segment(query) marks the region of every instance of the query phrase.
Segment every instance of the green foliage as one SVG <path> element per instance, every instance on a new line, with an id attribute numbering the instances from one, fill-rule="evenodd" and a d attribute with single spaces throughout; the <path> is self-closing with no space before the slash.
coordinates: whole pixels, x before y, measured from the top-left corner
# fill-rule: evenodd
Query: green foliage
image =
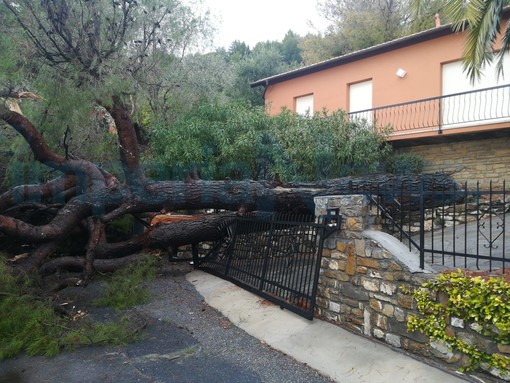
<path id="1" fill-rule="evenodd" d="M 287 162 L 277 164 L 277 171 L 286 179 L 301 179 L 312 180 L 334 178 L 343 176 L 376 173 L 380 160 L 389 152 L 389 147 L 384 143 L 385 133 L 379 133 L 375 131 L 365 122 L 351 122 L 343 110 L 330 113 L 324 110 L 308 117 L 300 116 L 287 111 L 273 118 L 277 121 L 276 130 L 276 138 L 285 152 Z"/>
<path id="2" fill-rule="evenodd" d="M 486 351 L 481 349 L 475 344 L 470 344 L 459 338 L 448 335 L 447 329 L 451 317 L 461 319 L 467 324 L 473 324 L 478 331 L 495 342 L 501 344 L 510 344 L 510 286 L 503 278 L 491 278 L 487 280 L 477 277 L 469 277 L 460 271 L 441 275 L 434 281 L 425 283 L 422 289 L 418 289 L 412 292 L 417 304 L 418 316 L 412 315 L 408 317 L 408 331 L 420 331 L 432 339 L 445 341 L 452 348 L 461 352 L 469 357 L 469 364 L 465 369 L 470 370 L 478 368 L 483 364 L 507 372 L 510 365 L 510 357 L 497 354 L 490 354 Z M 440 295 L 447 297 L 446 303 L 438 302 L 436 298 Z"/>
<path id="3" fill-rule="evenodd" d="M 129 321 L 125 317 L 117 322 L 99 323 L 89 322 L 86 317 L 79 320 L 75 318 L 65 318 L 57 315 L 52 306 L 51 300 L 37 296 L 37 291 L 29 278 L 12 276 L 5 264 L 4 256 L 0 256 L 0 360 L 13 357 L 25 351 L 29 355 L 40 355 L 53 356 L 63 350 L 81 345 L 100 344 L 122 344 L 136 339 L 137 335 L 131 328 Z"/>
<path id="4" fill-rule="evenodd" d="M 281 42 L 269 41 L 267 42 L 259 43 L 254 47 L 252 51 L 236 64 L 235 71 L 235 79 L 232 88 L 229 93 L 231 98 L 237 100 L 247 101 L 254 105 L 263 105 L 264 100 L 262 87 L 252 88 L 248 84 L 258 79 L 264 78 L 293 69 L 297 63 L 288 64 L 285 60 Z"/>
<path id="5" fill-rule="evenodd" d="M 314 180 L 374 172 L 390 148 L 383 143 L 385 136 L 362 124 L 349 122 L 344 112 L 329 113 L 325 111 L 310 117 L 304 117 L 287 111 L 275 116 L 268 116 L 263 108 L 254 108 L 247 104 L 232 103 L 226 105 L 204 103 L 170 126 L 159 125 L 154 127 L 152 131 L 155 152 L 152 158 L 163 164 L 172 164 L 174 168 L 164 168 L 158 172 L 153 170 L 153 176 L 181 179 L 185 172 L 197 168 L 204 179 L 241 179 L 245 178 L 258 179 L 273 179 L 277 173 L 282 180 Z"/>
<path id="6" fill-rule="evenodd" d="M 509 0 L 476 0 L 472 1 L 456 0 L 435 0 L 433 4 L 442 4 L 443 15 L 453 24 L 453 28 L 457 31 L 467 30 L 467 39 L 463 53 L 465 70 L 473 81 L 479 78 L 486 63 L 490 62 L 497 56 L 499 74 L 503 74 L 503 65 L 505 54 L 510 48 L 510 29 L 508 24 L 504 25 L 503 20 L 503 9 L 510 4 Z M 430 9 L 429 1 L 416 0 L 410 2 L 414 18 L 418 19 Z M 503 36 L 501 49 L 495 50 L 501 32 Z"/>
<path id="7" fill-rule="evenodd" d="M 150 297 L 149 291 L 145 288 L 144 283 L 154 279 L 156 275 L 157 258 L 153 257 L 149 257 L 137 262 L 132 262 L 113 273 L 108 282 L 104 284 L 101 296 L 94 301 L 95 306 L 104 306 L 113 307 L 120 310 L 140 304 L 146 303 Z"/>
<path id="8" fill-rule="evenodd" d="M 401 154 L 391 154 L 385 161 L 385 169 L 387 173 L 402 175 L 413 174 L 418 174 L 422 173 L 424 165 L 424 159 L 420 156 L 413 153 L 403 153 Z"/>

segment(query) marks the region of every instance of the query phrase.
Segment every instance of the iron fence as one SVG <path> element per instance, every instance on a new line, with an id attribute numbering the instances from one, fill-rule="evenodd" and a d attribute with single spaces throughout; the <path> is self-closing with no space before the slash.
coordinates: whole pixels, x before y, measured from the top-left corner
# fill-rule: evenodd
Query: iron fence
<path id="1" fill-rule="evenodd" d="M 199 259 L 199 268 L 233 282 L 310 320 L 313 318 L 324 238 L 338 229 L 336 224 L 340 221 L 337 210 L 334 216 L 322 217 L 317 221 L 314 216 L 284 214 L 286 215 L 259 212 L 238 218 L 224 227 L 224 237 L 214 245 L 211 251 L 203 258 Z"/>
<path id="2" fill-rule="evenodd" d="M 445 129 L 458 128 L 486 124 L 492 124 L 510 121 L 510 85 L 503 85 L 494 87 L 442 96 L 429 98 L 349 113 L 350 118 L 354 120 L 364 120 L 377 127 L 391 126 L 393 135 L 405 133 L 418 133 L 432 131 L 440 133 Z"/>
<path id="3" fill-rule="evenodd" d="M 380 218 L 388 231 L 396 236 L 420 257 L 421 268 L 427 263 L 437 270 L 448 269 L 486 270 L 491 271 L 499 270 L 504 273 L 510 261 L 510 246 L 508 239 L 510 228 L 507 224 L 510 212 L 510 196 L 505 182 L 498 184 L 491 183 L 483 189 L 478 182 L 473 187 L 467 183 L 459 184 L 453 182 L 449 185 L 426 185 L 423 179 L 418 186 L 408 183 L 393 186 L 391 190 L 383 186 L 367 192 Z"/>

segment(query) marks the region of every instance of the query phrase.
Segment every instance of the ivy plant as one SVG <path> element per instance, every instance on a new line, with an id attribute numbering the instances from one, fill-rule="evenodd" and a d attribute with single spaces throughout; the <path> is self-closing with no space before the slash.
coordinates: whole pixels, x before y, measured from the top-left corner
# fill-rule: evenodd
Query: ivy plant
<path id="1" fill-rule="evenodd" d="M 417 304 L 418 315 L 409 315 L 407 323 L 408 330 L 422 332 L 433 340 L 442 340 L 453 349 L 463 353 L 469 358 L 469 363 L 461 370 L 473 370 L 480 367 L 497 369 L 503 373 L 509 373 L 510 365 L 510 357 L 480 349 L 477 344 L 471 344 L 455 336 L 451 336 L 452 332 L 447 330 L 452 318 L 460 319 L 469 327 L 500 345 L 510 345 L 510 285 L 502 278 L 492 278 L 485 279 L 479 276 L 471 277 L 459 270 L 451 273 L 442 274 L 432 281 L 424 283 L 420 289 L 413 290 L 412 294 Z"/>

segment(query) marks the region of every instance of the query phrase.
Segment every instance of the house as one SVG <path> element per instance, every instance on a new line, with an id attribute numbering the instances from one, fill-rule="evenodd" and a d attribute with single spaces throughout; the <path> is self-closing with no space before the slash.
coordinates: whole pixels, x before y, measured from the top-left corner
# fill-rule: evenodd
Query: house
<path id="1" fill-rule="evenodd" d="M 466 32 L 455 33 L 450 25 L 444 25 L 355 52 L 253 82 L 252 87 L 264 86 L 264 101 L 270 115 L 278 114 L 284 107 L 302 114 L 307 112 L 344 109 L 352 119 L 365 119 L 377 127 L 392 125 L 392 133 L 388 139 L 397 151 L 417 153 L 425 159 L 427 172 L 444 171 L 451 173 L 457 180 L 479 180 L 485 184 L 491 179 L 497 183 L 507 178 L 510 167 L 510 53 L 504 65 L 506 77 L 497 76 L 495 64 L 486 65 L 480 79 L 473 84 L 464 72 L 461 59 L 466 38 Z M 510 15 L 510 9 L 506 9 L 505 19 Z"/>

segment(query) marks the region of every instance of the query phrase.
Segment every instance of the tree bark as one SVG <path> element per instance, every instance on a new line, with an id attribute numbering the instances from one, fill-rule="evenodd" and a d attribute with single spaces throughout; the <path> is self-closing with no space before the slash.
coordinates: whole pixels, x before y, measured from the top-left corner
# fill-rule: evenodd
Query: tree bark
<path id="1" fill-rule="evenodd" d="M 175 248 L 182 245 L 217 240 L 224 234 L 221 229 L 236 213 L 230 212 L 208 216 L 192 221 L 158 225 L 124 242 L 118 243 L 108 243 L 103 236 L 104 226 L 113 220 L 127 214 L 135 215 L 165 211 L 215 209 L 233 211 L 249 211 L 253 210 L 298 213 L 314 213 L 314 196 L 360 193 L 373 190 L 395 191 L 401 188 L 412 190 L 441 190 L 456 187 L 451 178 L 445 175 L 432 175 L 427 177 L 411 176 L 400 177 L 387 175 L 363 177 L 351 177 L 308 183 L 296 183 L 278 184 L 248 180 L 240 181 L 208 181 L 190 178 L 184 181 L 149 182 L 141 170 L 136 136 L 127 108 L 116 98 L 114 104 L 110 110 L 117 127 L 122 164 L 127 182 L 121 185 L 115 177 L 95 164 L 85 160 L 65 158 L 52 152 L 42 136 L 27 118 L 15 112 L 0 108 L 0 118 L 8 123 L 25 138 L 38 161 L 65 175 L 42 185 L 24 185 L 13 188 L 0 196 L 0 234 L 7 238 L 19 238 L 34 248 L 21 266 L 26 271 L 39 270 L 44 273 L 52 272 L 61 268 L 77 269 L 83 272 L 81 281 L 86 285 L 94 270 L 110 271 L 137 257 L 136 253 L 143 249 Z M 60 242 L 71 234 L 76 227 L 88 227 L 88 236 L 85 257 L 65 257 L 50 259 Z M 43 208 L 56 203 L 60 204 L 58 210 L 51 220 L 40 224 L 14 216 L 9 212 L 25 204 L 35 209 Z"/>

